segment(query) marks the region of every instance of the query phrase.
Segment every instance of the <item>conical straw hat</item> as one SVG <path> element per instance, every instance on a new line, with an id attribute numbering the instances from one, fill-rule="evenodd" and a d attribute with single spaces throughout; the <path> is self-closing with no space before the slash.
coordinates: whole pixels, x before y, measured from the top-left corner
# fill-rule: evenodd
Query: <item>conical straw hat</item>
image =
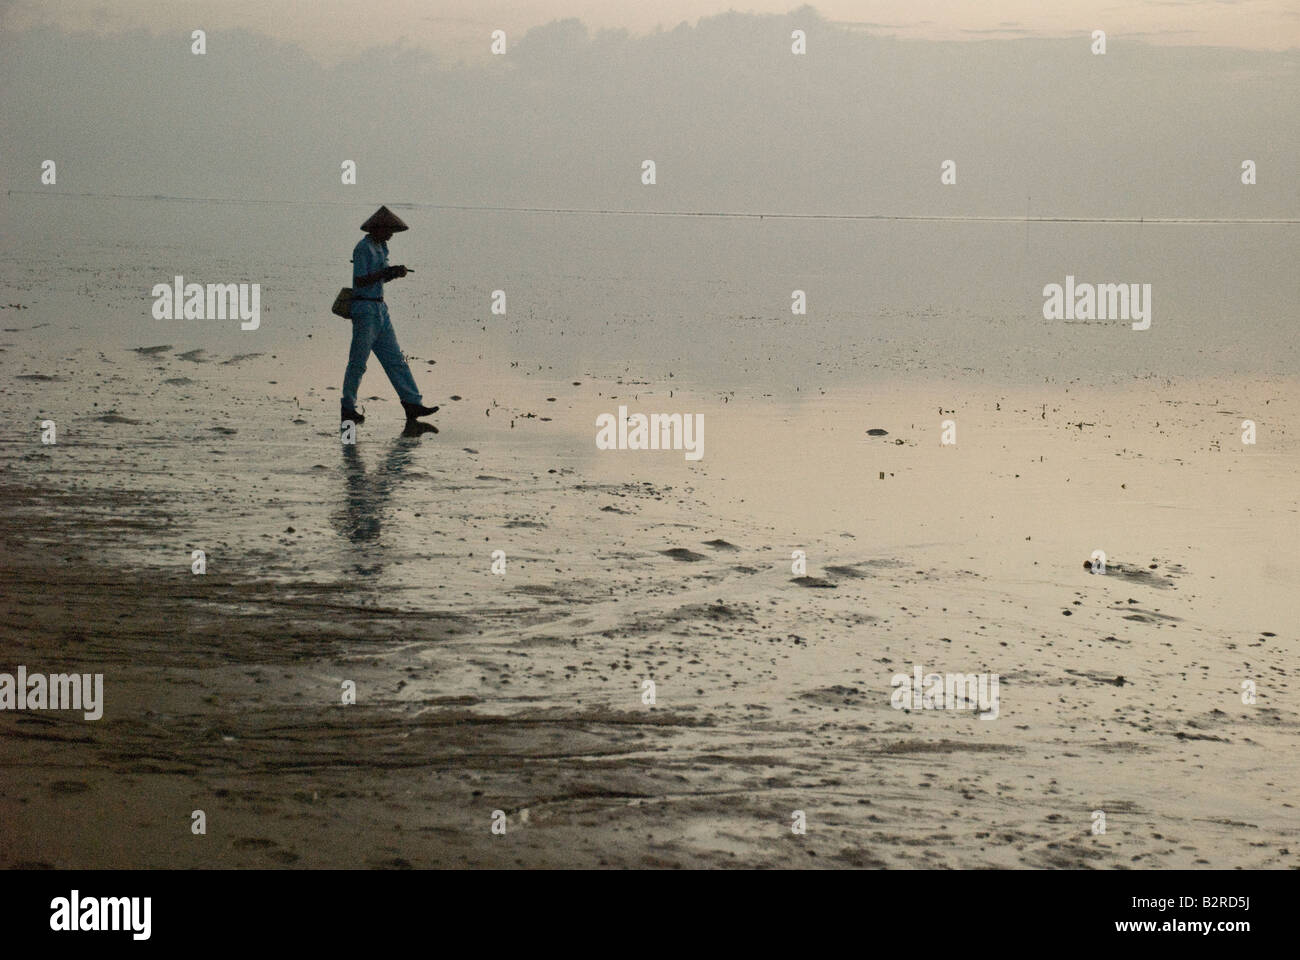
<path id="1" fill-rule="evenodd" d="M 402 220 L 385 206 L 381 206 L 374 214 L 361 225 L 361 229 L 370 232 L 376 229 L 389 229 L 396 233 L 410 229 Z"/>

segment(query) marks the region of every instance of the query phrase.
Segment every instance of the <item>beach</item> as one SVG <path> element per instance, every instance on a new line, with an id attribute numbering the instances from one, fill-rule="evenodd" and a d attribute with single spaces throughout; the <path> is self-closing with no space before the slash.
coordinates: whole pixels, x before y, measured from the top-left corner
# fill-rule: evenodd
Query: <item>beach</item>
<path id="1" fill-rule="evenodd" d="M 455 292 L 394 294 L 393 316 L 438 432 L 406 433 L 397 400 L 373 360 L 361 390 L 367 418 L 350 447 L 336 433 L 346 322 L 328 319 L 329 275 L 304 275 L 294 297 L 270 298 L 263 339 L 177 323 L 170 336 L 104 326 L 96 315 L 148 307 L 128 259 L 114 284 L 111 248 L 83 291 L 17 251 L 5 259 L 1 343 L 6 369 L 0 560 L 4 608 L 0 670 L 103 673 L 103 719 L 63 711 L 0 711 L 0 864 L 6 867 L 568 867 L 1295 868 L 1298 716 L 1291 684 L 1296 637 L 1300 381 L 1268 370 L 1172 369 L 1167 376 L 1096 366 L 1069 376 L 925 333 L 857 369 L 814 347 L 767 316 L 707 317 L 711 338 L 748 345 L 763 336 L 796 345 L 764 367 L 740 347 L 664 371 L 664 349 L 633 322 L 600 334 L 621 348 L 570 361 L 515 348 L 537 332 L 446 309 Z M 703 415 L 703 452 L 597 449 L 596 417 L 627 410 Z M 896 709 L 892 678 L 919 672 L 997 675 L 997 708 Z M 1020 324 L 1045 334 L 1030 299 L 1024 312 L 981 321 L 974 335 Z M 1122 324 L 1072 329 L 1071 337 L 1141 337 Z M 414 334 L 440 309 L 456 316 L 431 339 Z M 40 442 L 45 419 L 57 423 L 57 443 Z M 1243 420 L 1257 424 L 1257 442 L 1243 444 Z M 1084 569 L 1100 549 L 1106 572 Z"/>

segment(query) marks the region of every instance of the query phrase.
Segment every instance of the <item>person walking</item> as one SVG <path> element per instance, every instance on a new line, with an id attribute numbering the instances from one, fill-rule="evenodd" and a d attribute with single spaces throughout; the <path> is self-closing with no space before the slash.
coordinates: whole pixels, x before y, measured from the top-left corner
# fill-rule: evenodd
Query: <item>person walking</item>
<path id="1" fill-rule="evenodd" d="M 405 265 L 388 266 L 387 241 L 396 233 L 410 228 L 384 205 L 360 226 L 367 233 L 353 250 L 353 284 L 350 312 L 353 329 L 341 400 L 341 420 L 361 424 L 365 418 L 356 410 L 357 394 L 371 351 L 375 354 L 398 395 L 408 421 L 437 412 L 440 407 L 423 405 L 422 397 L 398 343 L 383 296 L 383 284 L 411 273 Z"/>

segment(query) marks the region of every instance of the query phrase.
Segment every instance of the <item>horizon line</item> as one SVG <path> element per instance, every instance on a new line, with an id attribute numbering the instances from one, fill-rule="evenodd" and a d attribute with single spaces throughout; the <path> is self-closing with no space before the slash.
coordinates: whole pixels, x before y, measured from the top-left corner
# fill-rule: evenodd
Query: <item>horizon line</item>
<path id="1" fill-rule="evenodd" d="M 389 201 L 387 205 L 396 208 L 567 215 L 688 217 L 722 219 L 836 220 L 857 221 L 1098 223 L 1223 224 L 1300 225 L 1300 218 L 1164 217 L 1160 216 L 1098 217 L 1060 215 L 954 215 L 859 213 L 835 214 L 734 211 L 632 210 L 608 208 L 554 207 L 458 204 L 427 201 Z M 7 195 L 162 201 L 171 202 L 337 206 L 369 205 L 383 201 L 339 200 L 267 199 L 54 191 L 27 189 L 7 189 Z"/>

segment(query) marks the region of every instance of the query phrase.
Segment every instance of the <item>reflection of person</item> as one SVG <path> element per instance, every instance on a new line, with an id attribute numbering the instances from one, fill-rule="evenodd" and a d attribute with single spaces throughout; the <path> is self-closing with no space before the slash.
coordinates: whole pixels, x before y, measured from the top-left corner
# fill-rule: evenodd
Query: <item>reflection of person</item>
<path id="1" fill-rule="evenodd" d="M 400 437 L 395 440 L 375 471 L 368 473 L 356 444 L 341 444 L 344 461 L 345 493 L 341 507 L 330 517 L 335 530 L 350 543 L 352 548 L 353 572 L 360 575 L 373 575 L 383 571 L 382 559 L 387 553 L 379 544 L 383 518 L 396 485 L 405 475 L 422 434 L 437 431 L 434 425 L 412 420 L 407 423 Z M 374 553 L 364 549 L 371 546 L 378 548 Z"/>
<path id="2" fill-rule="evenodd" d="M 409 420 L 435 413 L 440 408 L 423 406 L 421 395 L 398 343 L 383 296 L 383 283 L 408 275 L 405 265 L 388 266 L 387 242 L 394 233 L 407 230 L 407 225 L 384 205 L 360 227 L 368 233 L 354 248 L 351 314 L 353 330 L 341 401 L 341 420 L 360 424 L 365 419 L 356 409 L 357 393 L 370 353 L 374 352 L 397 393 Z"/>

